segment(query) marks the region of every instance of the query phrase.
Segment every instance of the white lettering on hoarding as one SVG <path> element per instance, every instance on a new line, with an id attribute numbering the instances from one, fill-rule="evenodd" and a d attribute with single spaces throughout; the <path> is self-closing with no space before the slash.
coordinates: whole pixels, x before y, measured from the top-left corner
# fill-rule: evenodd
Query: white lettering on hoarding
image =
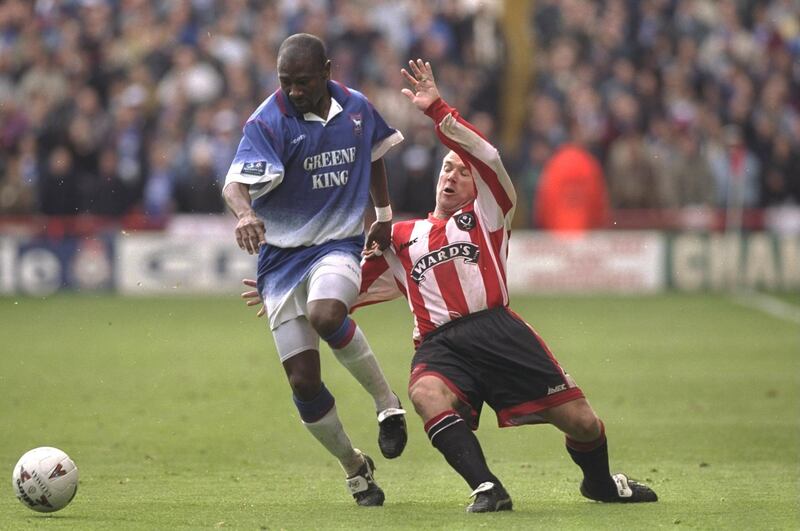
<path id="1" fill-rule="evenodd" d="M 138 235 L 118 240 L 117 251 L 117 286 L 120 293 L 136 295 L 171 294 L 232 293 L 238 288 L 243 277 L 254 277 L 256 270 L 256 258 L 241 252 L 231 237 L 214 237 L 196 241 L 188 245 L 180 237 L 157 235 Z"/>
<path id="2" fill-rule="evenodd" d="M 13 239 L 0 237 L 0 293 L 10 294 L 15 291 L 14 273 L 15 269 L 16 243 Z"/>
<path id="3" fill-rule="evenodd" d="M 510 241 L 508 268 L 508 285 L 510 291 L 526 293 L 639 293 L 658 292 L 664 288 L 665 246 L 663 236 L 655 232 L 593 232 L 577 236 L 561 237 L 547 233 L 516 231 Z"/>
<path id="4" fill-rule="evenodd" d="M 773 239 L 769 234 L 764 233 L 752 235 L 748 240 L 746 258 L 744 264 L 743 281 L 746 286 L 756 288 L 774 290 L 778 287 L 779 281 L 775 257 L 773 250 Z"/>
<path id="5" fill-rule="evenodd" d="M 779 240 L 781 252 L 780 268 L 782 281 L 782 288 L 789 290 L 796 290 L 800 289 L 800 237 L 785 236 Z"/>
<path id="6" fill-rule="evenodd" d="M 729 289 L 737 286 L 741 277 L 741 241 L 738 233 L 728 235 L 714 235 L 709 239 L 707 258 L 710 287 L 717 290 L 722 289 Z"/>
<path id="7" fill-rule="evenodd" d="M 37 248 L 28 251 L 18 258 L 19 282 L 21 290 L 29 294 L 41 296 L 53 294 L 61 288 L 62 268 L 61 262 L 54 252 L 44 248 Z"/>
<path id="8" fill-rule="evenodd" d="M 705 242 L 697 235 L 690 235 L 683 237 L 675 238 L 672 243 L 672 261 L 671 268 L 674 286 L 682 290 L 691 291 L 701 289 L 705 282 Z"/>
<path id="9" fill-rule="evenodd" d="M 708 235 L 686 234 L 676 236 L 672 241 L 670 284 L 680 290 L 693 291 L 706 289 L 723 290 L 738 288 L 797 291 L 800 287 L 800 238 L 793 236 L 776 237 L 769 233 L 753 233 L 741 236 L 737 235 L 715 234 Z"/>

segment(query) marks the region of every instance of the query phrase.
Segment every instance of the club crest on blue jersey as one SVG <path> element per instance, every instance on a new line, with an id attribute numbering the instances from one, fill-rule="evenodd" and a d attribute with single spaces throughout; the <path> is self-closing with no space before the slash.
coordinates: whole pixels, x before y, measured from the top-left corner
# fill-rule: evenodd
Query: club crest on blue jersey
<path id="1" fill-rule="evenodd" d="M 354 135 L 360 137 L 363 133 L 363 122 L 361 113 L 350 113 L 349 116 L 353 124 L 353 131 Z"/>
<path id="2" fill-rule="evenodd" d="M 474 214 L 471 212 L 465 212 L 456 216 L 456 225 L 460 230 L 465 231 L 469 231 L 476 226 L 476 220 Z"/>
<path id="3" fill-rule="evenodd" d="M 412 279 L 418 284 L 425 280 L 425 274 L 428 270 L 441 264 L 461 258 L 468 264 L 476 264 L 480 254 L 480 248 L 475 244 L 468 242 L 458 242 L 444 246 L 421 257 L 414 264 L 411 273 Z"/>
<path id="4" fill-rule="evenodd" d="M 266 171 L 266 161 L 253 161 L 249 162 L 245 162 L 240 173 L 243 174 L 258 176 L 263 176 Z"/>

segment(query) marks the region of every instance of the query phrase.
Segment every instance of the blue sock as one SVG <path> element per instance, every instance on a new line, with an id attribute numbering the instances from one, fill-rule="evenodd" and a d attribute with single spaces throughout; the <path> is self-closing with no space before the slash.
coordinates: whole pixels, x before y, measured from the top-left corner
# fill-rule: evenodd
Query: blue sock
<path id="1" fill-rule="evenodd" d="M 323 383 L 321 389 L 317 396 L 308 401 L 303 401 L 293 394 L 293 399 L 302 419 L 306 423 L 312 423 L 317 421 L 324 417 L 335 405 L 335 399 Z"/>

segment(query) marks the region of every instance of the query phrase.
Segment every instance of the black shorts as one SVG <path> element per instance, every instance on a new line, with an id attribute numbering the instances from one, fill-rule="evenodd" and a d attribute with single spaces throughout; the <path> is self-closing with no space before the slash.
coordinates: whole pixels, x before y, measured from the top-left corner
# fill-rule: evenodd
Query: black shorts
<path id="1" fill-rule="evenodd" d="M 413 359 L 409 386 L 425 375 L 441 379 L 459 399 L 458 413 L 470 423 L 473 429 L 477 429 L 482 406 L 485 401 L 496 413 L 499 427 L 504 427 L 545 422 L 538 412 L 585 396 L 572 379 L 560 366 L 545 344 L 532 328 L 508 308 L 500 307 L 477 312 L 444 325 L 427 336 L 417 349 Z"/>

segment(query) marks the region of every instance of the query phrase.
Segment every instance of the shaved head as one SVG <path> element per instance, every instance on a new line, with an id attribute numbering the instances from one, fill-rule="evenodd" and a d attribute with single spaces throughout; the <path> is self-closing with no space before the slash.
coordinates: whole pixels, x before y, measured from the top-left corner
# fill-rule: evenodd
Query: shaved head
<path id="1" fill-rule="evenodd" d="M 292 35 L 284 40 L 281 45 L 278 52 L 278 63 L 284 62 L 307 61 L 312 65 L 322 69 L 327 62 L 327 56 L 324 43 L 317 37 L 313 35 L 305 33 L 300 33 Z"/>
<path id="2" fill-rule="evenodd" d="M 309 34 L 302 33 L 291 36 L 284 40 L 279 49 L 277 63 L 277 71 L 281 88 L 298 112 L 302 114 L 310 112 L 322 117 L 327 117 L 330 104 L 330 96 L 327 83 L 330 78 L 331 62 L 327 59 L 324 43 L 317 37 Z"/>

